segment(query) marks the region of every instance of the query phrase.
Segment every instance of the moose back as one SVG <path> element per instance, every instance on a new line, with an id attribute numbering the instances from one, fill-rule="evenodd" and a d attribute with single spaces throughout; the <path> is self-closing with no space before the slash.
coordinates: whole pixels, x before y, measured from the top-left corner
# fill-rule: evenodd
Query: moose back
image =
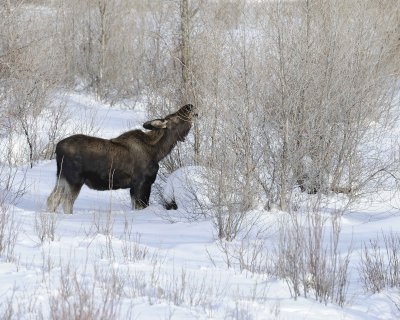
<path id="1" fill-rule="evenodd" d="M 129 188 L 132 202 L 132 208 L 137 209 L 148 207 L 151 187 L 155 180 L 159 167 L 158 162 L 169 154 L 178 141 L 183 141 L 189 132 L 192 124 L 193 106 L 189 104 L 162 119 L 154 119 L 143 124 L 144 128 L 151 131 L 134 130 L 126 132 L 113 139 L 105 139 L 78 134 L 66 138 L 58 143 L 56 147 L 57 181 L 54 189 L 47 200 L 48 212 L 54 212 L 61 203 L 65 213 L 72 213 L 74 204 L 83 184 L 94 190 L 111 190 L 123 188 Z"/>

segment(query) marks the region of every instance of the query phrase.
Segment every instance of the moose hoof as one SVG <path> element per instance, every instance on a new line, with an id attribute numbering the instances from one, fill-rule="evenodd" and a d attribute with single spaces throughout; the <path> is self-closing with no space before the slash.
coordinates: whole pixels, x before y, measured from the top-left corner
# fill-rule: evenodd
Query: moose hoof
<path id="1" fill-rule="evenodd" d="M 133 210 L 140 210 L 145 209 L 148 205 L 142 202 L 135 202 L 133 206 Z"/>
<path id="2" fill-rule="evenodd" d="M 164 205 L 165 209 L 168 210 L 177 210 L 178 208 L 177 204 L 176 204 L 175 200 L 170 201 L 172 202 L 166 202 Z"/>

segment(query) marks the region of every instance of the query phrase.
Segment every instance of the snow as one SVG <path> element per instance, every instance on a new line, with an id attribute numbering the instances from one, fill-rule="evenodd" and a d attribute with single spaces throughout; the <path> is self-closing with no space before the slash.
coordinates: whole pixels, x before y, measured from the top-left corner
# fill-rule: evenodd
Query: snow
<path id="1" fill-rule="evenodd" d="M 148 208 L 138 211 L 131 210 L 129 190 L 106 191 L 100 192 L 83 187 L 74 207 L 74 215 L 64 215 L 60 210 L 54 215 L 46 212 L 46 200 L 55 184 L 55 160 L 37 162 L 33 168 L 23 164 L 19 167 L 15 183 L 24 182 L 26 192 L 17 203 L 9 208 L 7 213 L 13 216 L 19 228 L 13 259 L 0 258 L 0 315 L 4 315 L 8 306 L 12 303 L 14 312 L 12 319 L 59 318 L 64 310 L 82 311 L 107 317 L 99 308 L 113 301 L 116 312 L 107 315 L 119 319 L 391 319 L 400 318 L 400 289 L 387 289 L 375 294 L 369 293 L 363 289 L 357 268 L 363 243 L 391 231 L 396 232 L 400 225 L 398 196 L 389 191 L 367 196 L 342 217 L 340 249 L 344 254 L 351 243 L 350 285 L 344 307 L 331 303 L 320 303 L 311 296 L 293 299 L 285 281 L 276 279 L 268 275 L 241 271 L 234 261 L 232 266 L 228 267 L 211 218 L 179 219 L 184 216 L 190 216 L 200 208 L 209 208 L 209 203 L 205 191 L 207 184 L 204 173 L 205 167 L 184 167 L 171 174 L 166 183 L 164 191 L 165 201 L 176 201 L 179 210 L 168 211 L 154 200 Z M 93 115 L 94 133 L 99 136 L 110 138 L 132 128 L 138 128 L 147 120 L 145 104 L 128 110 L 124 105 L 111 106 L 97 102 L 93 97 L 80 93 L 64 93 L 57 98 L 64 101 L 71 115 L 70 128 L 84 127 Z M 267 247 L 272 249 L 278 240 L 276 225 L 287 213 L 257 209 L 255 213 L 271 228 L 267 240 Z M 40 239 L 40 231 L 43 226 L 54 226 L 54 241 L 48 238 Z M 87 301 L 78 301 L 86 294 Z M 229 245 L 241 244 L 238 240 Z"/>
<path id="2" fill-rule="evenodd" d="M 175 202 L 177 209 L 175 215 L 178 219 L 179 216 L 195 220 L 203 217 L 208 214 L 212 205 L 210 200 L 207 195 L 207 191 L 211 188 L 210 184 L 206 178 L 209 173 L 206 168 L 197 166 L 186 166 L 175 171 L 167 179 L 163 194 L 164 199 L 167 204 Z"/>

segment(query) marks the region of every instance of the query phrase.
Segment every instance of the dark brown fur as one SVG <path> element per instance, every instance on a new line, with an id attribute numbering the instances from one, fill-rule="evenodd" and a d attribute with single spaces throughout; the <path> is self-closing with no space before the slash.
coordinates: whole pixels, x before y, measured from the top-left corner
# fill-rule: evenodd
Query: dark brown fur
<path id="1" fill-rule="evenodd" d="M 148 206 L 151 189 L 159 168 L 158 162 L 169 154 L 178 141 L 183 141 L 190 129 L 193 109 L 193 105 L 186 105 L 179 110 L 163 119 L 157 119 L 146 122 L 143 127 L 152 131 L 144 132 L 140 130 L 131 130 L 111 140 L 83 135 L 73 135 L 59 142 L 56 147 L 57 173 L 58 181 L 47 202 L 49 212 L 54 212 L 62 202 L 65 213 L 72 213 L 73 204 L 77 197 L 83 184 L 95 190 L 107 190 L 125 188 L 130 188 L 132 203 L 133 208 L 142 208 Z"/>

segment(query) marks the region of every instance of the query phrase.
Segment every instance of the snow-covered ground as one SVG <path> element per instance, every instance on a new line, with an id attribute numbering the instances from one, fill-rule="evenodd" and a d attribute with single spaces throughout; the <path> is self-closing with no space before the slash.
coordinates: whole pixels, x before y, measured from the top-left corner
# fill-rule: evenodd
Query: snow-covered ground
<path id="1" fill-rule="evenodd" d="M 96 192 L 84 186 L 74 206 L 74 215 L 64 215 L 60 210 L 54 215 L 46 213 L 46 200 L 55 184 L 56 161 L 41 161 L 32 168 L 20 166 L 15 183 L 24 180 L 26 191 L 17 204 L 8 209 L 19 229 L 12 262 L 0 257 L 0 318 L 9 319 L 248 319 L 400 319 L 400 290 L 389 288 L 377 294 L 367 293 L 362 286 L 358 267 L 363 244 L 385 233 L 398 231 L 400 226 L 400 206 L 390 192 L 368 196 L 342 218 L 339 249 L 344 253 L 351 245 L 350 282 L 344 307 L 317 302 L 313 297 L 293 299 L 285 281 L 276 279 L 268 274 L 241 271 L 233 257 L 229 268 L 223 245 L 217 239 L 212 221 L 206 220 L 170 222 L 174 214 L 181 216 L 182 212 L 167 211 L 154 200 L 148 208 L 138 211 L 131 210 L 128 190 Z M 138 128 L 146 119 L 145 108 L 140 105 L 131 110 L 118 106 L 101 105 L 89 96 L 69 93 L 65 98 L 74 124 L 88 120 L 81 113 L 95 115 L 97 135 L 109 138 L 132 128 Z M 277 211 L 270 212 L 260 209 L 254 212 L 268 227 L 265 248 L 273 248 L 279 237 L 276 226 L 285 213 Z M 166 187 L 166 198 L 174 192 L 184 196 L 178 201 L 189 201 L 178 179 L 182 171 L 173 176 Z M 197 179 L 195 184 L 201 186 L 201 179 Z"/>

